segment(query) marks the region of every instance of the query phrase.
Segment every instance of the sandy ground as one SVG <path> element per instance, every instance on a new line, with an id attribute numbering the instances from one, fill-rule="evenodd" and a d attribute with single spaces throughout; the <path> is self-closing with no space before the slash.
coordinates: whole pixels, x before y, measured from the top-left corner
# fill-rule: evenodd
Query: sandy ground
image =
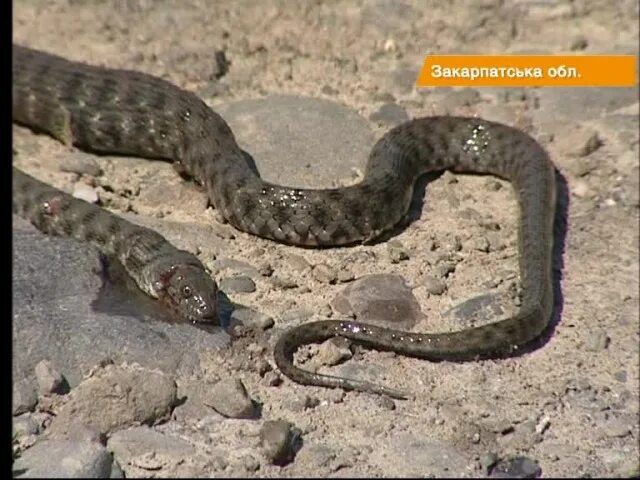
<path id="1" fill-rule="evenodd" d="M 14 3 L 14 41 L 94 64 L 137 69 L 159 76 L 198 93 L 213 109 L 239 101 L 285 94 L 324 98 L 347 106 L 368 120 L 374 138 L 389 129 L 373 116 L 385 104 L 398 105 L 411 117 L 445 113 L 476 114 L 528 130 L 546 146 L 570 189 L 561 283 L 563 302 L 560 320 L 551 338 L 539 349 L 520 358 L 462 364 L 432 363 L 368 351 L 350 362 L 375 365 L 372 375 L 384 374 L 381 381 L 414 391 L 418 399 L 394 403 L 392 409 L 372 396 L 352 394 L 333 402 L 323 389 L 302 387 L 286 380 L 279 388 L 269 388 L 254 373 L 242 377 L 249 391 L 263 402 L 265 417 L 285 417 L 302 429 L 307 447 L 324 445 L 338 453 L 324 464 L 309 454 L 285 468 L 246 470 L 252 475 L 441 475 L 459 473 L 481 476 L 488 452 L 502 458 L 521 454 L 537 461 L 546 476 L 628 475 L 638 464 L 638 104 L 633 91 L 588 88 L 564 94 L 546 90 L 478 89 L 479 98 L 468 92 L 455 96 L 448 90 L 417 90 L 412 86 L 425 53 L 569 53 L 635 53 L 638 40 L 636 1 L 574 1 L 393 2 L 389 1 L 286 2 L 124 1 L 23 1 Z M 517 211 L 511 189 L 496 187 L 491 178 L 442 176 L 428 186 L 422 217 L 396 237 L 410 258 L 395 264 L 385 244 L 332 251 L 298 250 L 237 233 L 214 251 L 201 244 L 199 255 L 209 264 L 219 255 L 257 265 L 269 263 L 300 284 L 296 289 L 263 289 L 259 282 L 257 292 L 229 294 L 232 299 L 273 317 L 278 328 L 331 314 L 330 302 L 345 285 L 327 283 L 298 268 L 300 255 L 311 265 L 326 264 L 339 271 L 347 264 L 356 279 L 371 273 L 401 274 L 412 287 L 425 318 L 417 323 L 415 330 L 445 330 L 465 326 L 442 314 L 451 307 L 495 287 L 499 294 L 508 294 L 517 272 L 516 233 Z M 117 210 L 127 209 L 152 219 L 162 233 L 163 220 L 202 224 L 216 222 L 203 194 L 180 184 L 170 165 L 105 157 L 97 159 L 113 189 L 100 192 L 106 204 Z M 60 172 L 57 163 L 69 150 L 50 139 L 15 126 L 14 141 L 21 151 L 15 162 L 29 172 L 61 188 L 72 191 L 78 175 Z M 433 258 L 424 246 L 427 241 L 462 256 L 442 295 L 432 295 L 424 285 Z M 188 201 L 160 208 L 157 201 L 166 181 L 188 192 Z M 222 49 L 230 63 L 229 71 L 217 82 L 213 53 Z M 290 401 L 309 395 L 329 400 L 310 408 L 291 408 Z M 471 220 L 468 210 L 503 227 L 492 233 Z M 453 468 L 443 458 L 426 460 L 423 456 L 445 455 L 450 447 L 457 453 Z M 237 132 L 245 147 L 263 167 L 251 144 L 251 134 Z M 141 471 L 123 464 L 126 473 L 165 476 L 171 473 Z M 487 254 L 474 242 L 483 234 L 492 247 Z M 203 355 L 204 370 L 216 368 L 217 360 Z M 157 171 L 150 186 L 146 169 Z M 339 183 L 353 181 L 346 170 Z M 291 182 L 271 171 L 278 183 Z M 589 148 L 594 134 L 599 147 Z"/>

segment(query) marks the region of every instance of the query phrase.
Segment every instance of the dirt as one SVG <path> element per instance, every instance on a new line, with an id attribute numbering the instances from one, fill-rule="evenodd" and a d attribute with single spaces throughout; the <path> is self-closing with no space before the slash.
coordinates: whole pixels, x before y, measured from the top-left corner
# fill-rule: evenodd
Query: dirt
<path id="1" fill-rule="evenodd" d="M 377 138 L 406 112 L 409 118 L 446 113 L 478 115 L 525 129 L 545 145 L 567 184 L 569 199 L 559 284 L 562 296 L 558 322 L 550 338 L 536 350 L 510 359 L 463 363 L 433 363 L 365 350 L 340 367 L 355 363 L 379 382 L 412 391 L 417 399 L 387 403 L 374 396 L 351 393 L 344 395 L 287 381 L 273 387 L 256 372 L 238 372 L 252 397 L 260 400 L 264 419 L 284 418 L 301 429 L 305 445 L 293 463 L 283 467 L 246 462 L 244 473 L 253 476 L 305 476 L 484 475 L 489 452 L 500 458 L 522 455 L 537 461 L 545 476 L 621 476 L 639 468 L 638 173 L 637 91 L 617 89 L 576 89 L 565 97 L 548 89 L 477 89 L 477 94 L 452 94 L 451 89 L 417 90 L 413 84 L 426 53 L 636 53 L 638 40 L 638 5 L 631 1 L 563 1 L 399 2 L 385 1 L 288 2 L 122 1 L 24 1 L 14 2 L 14 41 L 73 59 L 106 66 L 135 69 L 156 75 L 199 94 L 211 107 L 284 94 L 324 98 L 348 106 L 367 120 Z M 385 243 L 334 250 L 304 250 L 275 244 L 217 225 L 228 237 L 210 249 L 204 240 L 196 252 L 208 266 L 215 267 L 214 257 L 241 260 L 260 269 L 267 264 L 297 287 L 273 289 L 270 277 L 258 277 L 255 290 L 228 294 L 236 301 L 274 318 L 277 329 L 335 313 L 329 304 L 351 279 L 379 273 L 402 275 L 423 309 L 414 331 L 448 330 L 467 326 L 446 311 L 493 288 L 506 299 L 505 314 L 517 310 L 508 293 L 517 288 L 516 203 L 508 184 L 488 177 L 445 175 L 428 184 L 421 216 L 394 237 L 407 258 Z M 164 221 L 208 225 L 218 222 L 203 193 L 181 180 L 167 163 L 109 157 L 95 158 L 107 180 L 96 181 L 104 204 L 161 230 Z M 17 166 L 58 187 L 72 192 L 79 176 L 59 171 L 60 160 L 79 153 L 21 127 L 13 127 Z M 444 276 L 445 289 L 434 270 L 438 253 L 459 255 L 454 272 Z M 203 371 L 220 369 L 219 356 L 202 352 Z M 220 71 L 214 59 L 215 51 L 224 51 L 229 72 Z M 195 465 L 191 473 L 209 475 L 213 467 Z M 178 200 L 172 205 L 158 205 L 165 194 Z M 144 471 L 147 476 L 168 476 L 170 471 Z M 131 465 L 121 465 L 126 474 L 142 474 Z M 345 184 L 354 180 L 346 174 L 335 181 Z M 332 281 L 332 268 L 346 282 Z M 487 229 L 486 224 L 499 224 L 500 230 Z M 250 134 L 244 147 L 252 153 Z M 306 167 L 304 159 L 290 169 Z M 437 456 L 430 464 L 422 455 Z"/>

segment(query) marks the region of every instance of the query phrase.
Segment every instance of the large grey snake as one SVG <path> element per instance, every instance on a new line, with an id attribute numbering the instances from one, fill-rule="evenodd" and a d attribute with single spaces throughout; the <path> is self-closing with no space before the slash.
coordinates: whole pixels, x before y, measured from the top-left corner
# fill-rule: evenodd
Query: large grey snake
<path id="1" fill-rule="evenodd" d="M 407 212 L 416 179 L 427 172 L 443 170 L 492 174 L 512 182 L 520 208 L 518 240 L 520 273 L 523 295 L 520 311 L 512 318 L 460 331 L 434 334 L 402 332 L 348 320 L 322 320 L 294 327 L 281 336 L 275 347 L 275 359 L 280 371 L 299 383 L 335 387 L 402 396 L 399 392 L 364 381 L 311 373 L 293 365 L 293 354 L 299 346 L 339 335 L 371 347 L 432 360 L 470 360 L 478 356 L 506 354 L 538 337 L 550 321 L 553 304 L 552 271 L 553 222 L 555 213 L 555 169 L 542 147 L 528 135 L 511 127 L 481 119 L 443 116 L 414 119 L 388 131 L 372 149 L 362 182 L 348 187 L 318 190 L 291 188 L 264 182 L 247 161 L 226 122 L 195 95 L 161 79 L 138 72 L 95 67 L 17 45 L 13 46 L 13 120 L 51 135 L 61 141 L 92 151 L 172 160 L 206 190 L 213 205 L 231 225 L 243 231 L 290 245 L 319 246 L 345 245 L 370 240 L 395 226 Z M 191 322 L 217 322 L 216 285 L 195 255 L 176 248 L 157 233 L 131 223 L 99 207 L 86 203 L 39 181 L 13 167 L 14 210 L 47 233 L 70 235 L 94 244 L 107 253 L 116 255 L 140 288 Z"/>

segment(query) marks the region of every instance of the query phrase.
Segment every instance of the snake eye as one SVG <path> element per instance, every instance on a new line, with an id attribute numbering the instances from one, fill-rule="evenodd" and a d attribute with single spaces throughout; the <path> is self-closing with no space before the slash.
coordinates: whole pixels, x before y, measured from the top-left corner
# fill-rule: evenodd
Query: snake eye
<path id="1" fill-rule="evenodd" d="M 192 294 L 192 290 L 190 286 L 184 286 L 182 290 L 183 296 L 186 297 L 190 297 Z"/>

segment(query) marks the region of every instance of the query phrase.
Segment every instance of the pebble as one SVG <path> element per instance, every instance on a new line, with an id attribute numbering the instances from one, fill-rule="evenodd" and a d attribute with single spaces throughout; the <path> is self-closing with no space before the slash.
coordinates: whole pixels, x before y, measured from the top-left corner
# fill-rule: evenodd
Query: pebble
<path id="1" fill-rule="evenodd" d="M 66 381 L 60 372 L 55 369 L 50 361 L 42 360 L 35 367 L 35 374 L 39 389 L 40 394 L 45 395 L 56 393 L 60 394 L 68 392 L 68 386 Z"/>
<path id="2" fill-rule="evenodd" d="M 280 289 L 289 289 L 296 288 L 298 285 L 297 281 L 291 278 L 287 277 L 282 277 L 278 275 L 271 276 L 271 283 L 273 287 Z"/>
<path id="3" fill-rule="evenodd" d="M 482 252 L 487 253 L 491 250 L 491 245 L 487 237 L 485 236 L 479 236 L 474 239 L 474 249 Z"/>
<path id="4" fill-rule="evenodd" d="M 340 283 L 346 283 L 351 281 L 355 279 L 355 276 L 353 272 L 343 267 L 343 268 L 339 269 L 337 273 L 337 281 Z"/>
<path id="5" fill-rule="evenodd" d="M 281 420 L 266 421 L 260 429 L 260 443 L 264 454 L 270 463 L 281 466 L 291 462 L 295 455 L 296 448 L 300 438 L 300 431 L 294 427 L 294 425 L 289 422 Z"/>
<path id="6" fill-rule="evenodd" d="M 486 188 L 490 191 L 499 191 L 502 187 L 502 183 L 494 179 L 488 178 L 485 182 L 485 184 Z"/>
<path id="7" fill-rule="evenodd" d="M 448 184 L 455 184 L 459 181 L 456 175 L 451 172 L 452 171 L 446 170 L 442 175 L 441 177 L 442 181 L 446 182 Z"/>
<path id="8" fill-rule="evenodd" d="M 400 322 L 403 328 L 409 328 L 415 325 L 422 316 L 421 308 L 411 289 L 406 284 L 404 278 L 398 275 L 384 274 L 365 275 L 349 284 L 332 299 L 331 304 L 334 311 L 346 316 L 353 316 L 363 321 L 380 321 L 388 324 L 393 322 L 397 326 Z"/>
<path id="9" fill-rule="evenodd" d="M 571 47 L 569 47 L 571 51 L 577 51 L 584 50 L 587 48 L 588 44 L 588 39 L 583 35 L 576 35 L 571 41 L 570 46 Z"/>
<path id="10" fill-rule="evenodd" d="M 282 377 L 277 372 L 273 371 L 270 371 L 265 373 L 263 377 L 263 383 L 269 386 L 278 386 L 282 384 Z"/>
<path id="11" fill-rule="evenodd" d="M 308 320 L 314 314 L 310 309 L 302 308 L 292 309 L 286 311 L 281 314 L 280 318 L 281 322 L 286 324 L 291 323 L 302 323 Z"/>
<path id="12" fill-rule="evenodd" d="M 256 291 L 256 285 L 254 281 L 250 278 L 246 276 L 242 275 L 237 275 L 239 276 L 223 278 L 220 282 L 220 289 L 225 292 L 236 293 L 251 293 Z"/>
<path id="13" fill-rule="evenodd" d="M 269 277 L 273 274 L 274 270 L 273 266 L 268 262 L 263 262 L 258 265 L 258 272 L 261 276 L 265 277 Z"/>
<path id="14" fill-rule="evenodd" d="M 300 255 L 292 253 L 288 255 L 287 260 L 288 265 L 295 271 L 299 273 L 303 273 L 312 268 L 311 264 L 303 257 Z"/>
<path id="15" fill-rule="evenodd" d="M 245 387 L 241 380 L 228 378 L 219 381 L 211 387 L 208 397 L 204 403 L 226 417 L 231 418 L 241 418 L 250 419 L 256 417 L 257 411 L 252 400 L 249 396 Z"/>
<path id="16" fill-rule="evenodd" d="M 572 186 L 571 191 L 576 197 L 581 198 L 587 197 L 590 193 L 590 188 L 587 182 L 580 179 L 578 179 L 573 182 Z"/>
<path id="17" fill-rule="evenodd" d="M 376 396 L 374 400 L 374 403 L 381 408 L 385 410 L 392 411 L 396 409 L 396 403 L 390 398 L 386 396 Z"/>
<path id="18" fill-rule="evenodd" d="M 403 244 L 397 240 L 392 240 L 387 243 L 387 252 L 389 256 L 391 263 L 395 264 L 400 262 L 409 259 L 409 255 Z"/>
<path id="19" fill-rule="evenodd" d="M 456 267 L 455 263 L 449 262 L 441 262 L 436 266 L 435 271 L 437 275 L 441 278 L 445 278 L 449 276 L 449 274 L 454 272 Z"/>
<path id="20" fill-rule="evenodd" d="M 486 473 L 497 463 L 498 457 L 495 453 L 491 452 L 487 452 L 480 455 L 479 461 L 481 466 Z"/>
<path id="21" fill-rule="evenodd" d="M 98 193 L 96 189 L 84 183 L 75 183 L 73 193 L 73 197 L 83 200 L 89 203 L 94 204 L 98 203 L 100 199 Z"/>
<path id="22" fill-rule="evenodd" d="M 560 154 L 575 158 L 585 157 L 597 150 L 602 144 L 598 133 L 595 129 L 578 124 L 559 123 L 554 121 L 544 127 L 553 133 L 553 147 Z M 570 161 L 568 164 L 569 169 L 573 171 L 581 162 Z"/>
<path id="23" fill-rule="evenodd" d="M 318 352 L 313 359 L 323 365 L 330 366 L 336 365 L 346 360 L 350 359 L 353 355 L 352 351 L 350 349 L 350 341 L 340 337 L 335 337 L 323 342 L 318 349 Z"/>
<path id="24" fill-rule="evenodd" d="M 526 457 L 516 457 L 508 459 L 502 460 L 495 465 L 491 470 L 488 478 L 536 478 L 540 475 L 541 470 L 537 462 Z"/>
<path id="25" fill-rule="evenodd" d="M 313 278 L 318 281 L 322 283 L 329 284 L 335 284 L 337 280 L 337 275 L 334 269 L 329 266 L 325 264 L 318 264 L 313 268 L 312 273 Z"/>
<path id="26" fill-rule="evenodd" d="M 251 278 L 258 278 L 260 275 L 257 268 L 250 264 L 246 262 L 227 257 L 218 258 L 214 261 L 212 266 L 215 271 L 219 271 L 224 269 L 228 269 L 238 273 L 242 275 L 247 276 Z"/>
<path id="27" fill-rule="evenodd" d="M 608 347 L 610 339 L 606 333 L 602 331 L 588 333 L 585 342 L 585 346 L 588 350 L 593 351 L 597 351 L 604 350 Z"/>
<path id="28" fill-rule="evenodd" d="M 423 283 L 427 291 L 428 292 L 433 295 L 442 295 L 446 291 L 447 287 L 446 283 L 439 279 L 433 276 L 429 275 L 425 275 L 424 280 L 423 278 Z"/>
<path id="29" fill-rule="evenodd" d="M 262 330 L 266 330 L 272 327 L 275 323 L 273 317 L 267 315 L 250 308 L 240 308 L 233 311 L 231 315 L 231 319 L 241 322 L 244 325 L 250 327 L 256 327 Z"/>
<path id="30" fill-rule="evenodd" d="M 385 103 L 375 112 L 368 116 L 370 120 L 379 124 L 393 127 L 410 119 L 405 109 L 396 103 Z"/>
<path id="31" fill-rule="evenodd" d="M 318 398 L 304 394 L 302 395 L 287 399 L 285 402 L 286 407 L 293 412 L 301 412 L 305 410 L 314 408 L 320 404 L 320 402 Z"/>
<path id="32" fill-rule="evenodd" d="M 245 470 L 249 472 L 253 472 L 257 471 L 260 467 L 260 463 L 258 459 L 251 455 L 243 455 L 241 458 L 241 463 Z"/>
<path id="33" fill-rule="evenodd" d="M 336 454 L 334 450 L 323 444 L 310 444 L 305 444 L 297 456 L 297 462 L 304 465 L 308 465 L 314 467 L 328 467 L 331 462 L 336 458 Z"/>
<path id="34" fill-rule="evenodd" d="M 102 175 L 102 170 L 93 158 L 87 155 L 78 153 L 78 154 L 71 153 L 71 154 L 63 156 L 58 163 L 60 171 L 73 173 L 95 177 Z"/>

